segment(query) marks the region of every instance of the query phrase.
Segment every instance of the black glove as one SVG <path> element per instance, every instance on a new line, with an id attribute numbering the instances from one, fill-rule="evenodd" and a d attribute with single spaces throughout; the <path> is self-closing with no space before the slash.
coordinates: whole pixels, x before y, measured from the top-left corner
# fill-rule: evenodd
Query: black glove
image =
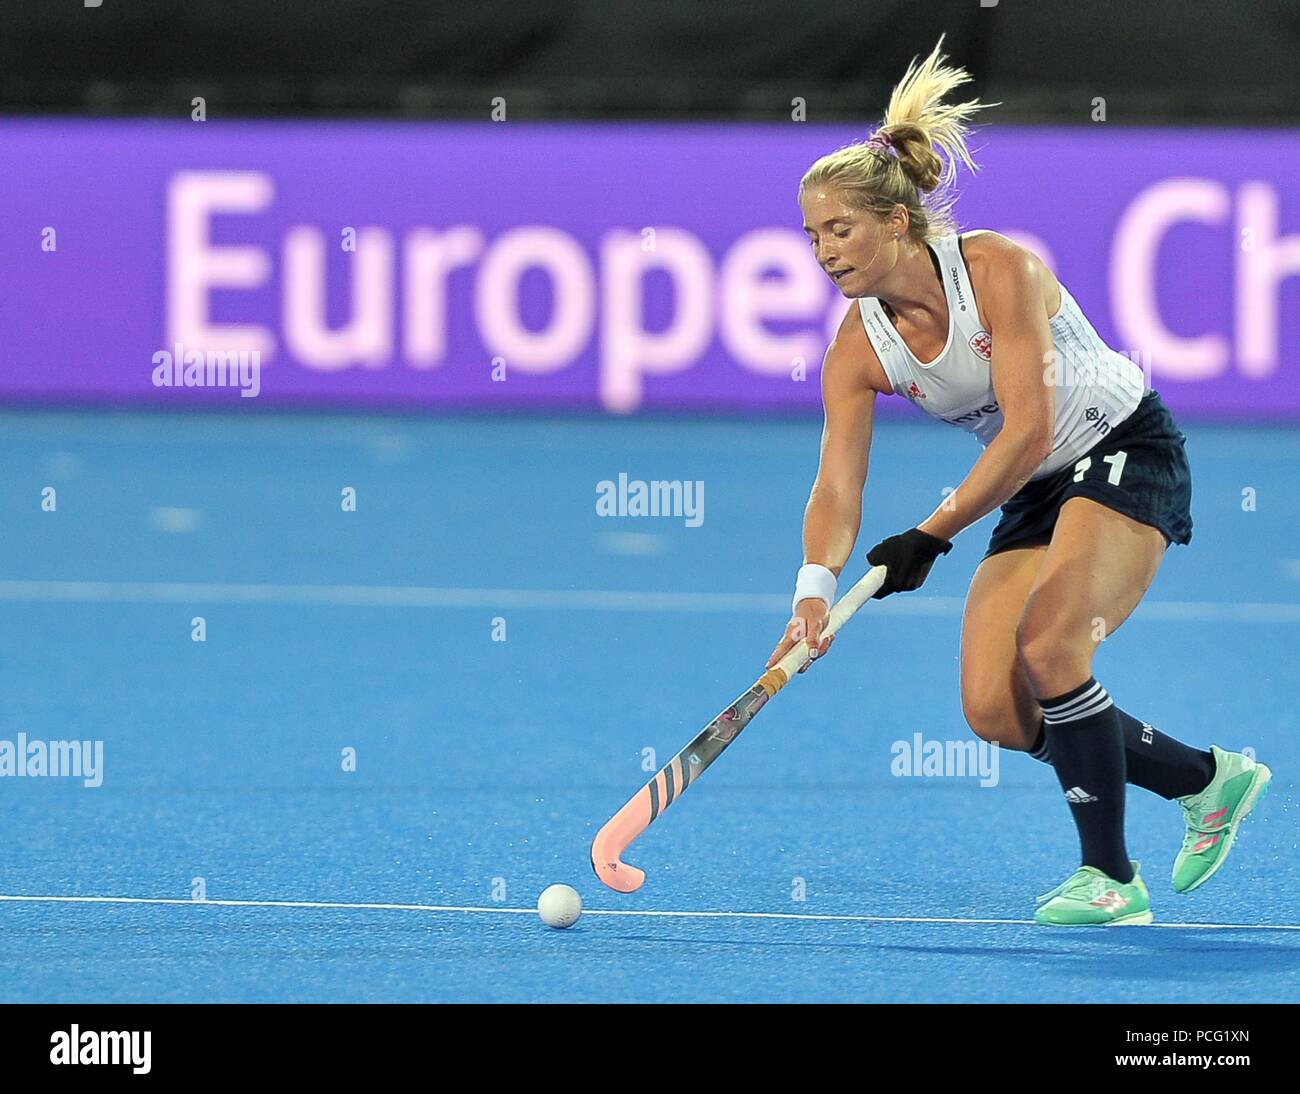
<path id="1" fill-rule="evenodd" d="M 886 581 L 874 595 L 873 599 L 881 599 L 895 592 L 915 590 L 923 584 L 935 559 L 941 554 L 947 554 L 952 548 L 952 543 L 930 535 L 916 527 L 905 532 L 885 539 L 867 553 L 867 562 L 872 566 L 883 565 L 887 567 Z"/>

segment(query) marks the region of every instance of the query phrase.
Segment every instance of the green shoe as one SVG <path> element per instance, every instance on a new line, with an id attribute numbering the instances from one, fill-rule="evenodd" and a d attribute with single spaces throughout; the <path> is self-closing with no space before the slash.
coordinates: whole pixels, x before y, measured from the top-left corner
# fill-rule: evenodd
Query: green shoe
<path id="1" fill-rule="evenodd" d="M 1140 876 L 1138 862 L 1132 861 L 1133 879 L 1129 884 L 1120 883 L 1093 866 L 1083 866 L 1061 885 L 1037 899 L 1041 905 L 1036 912 L 1035 921 L 1038 925 L 1055 926 L 1077 926 L 1144 925 L 1152 922 L 1148 891 Z"/>
<path id="2" fill-rule="evenodd" d="M 1207 881 L 1222 865 L 1234 843 L 1239 826 L 1267 790 L 1271 777 L 1270 769 L 1245 755 L 1226 751 L 1212 745 L 1211 749 L 1216 761 L 1215 775 L 1204 791 L 1176 799 L 1183 810 L 1187 829 L 1185 839 L 1172 871 L 1172 886 L 1176 892 L 1189 892 Z"/>

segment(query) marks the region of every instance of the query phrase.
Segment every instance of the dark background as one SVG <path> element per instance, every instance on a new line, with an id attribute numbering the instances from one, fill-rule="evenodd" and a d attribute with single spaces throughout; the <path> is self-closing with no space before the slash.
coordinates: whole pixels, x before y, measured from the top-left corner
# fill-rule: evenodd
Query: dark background
<path id="1" fill-rule="evenodd" d="M 805 99 L 808 121 L 875 118 L 912 55 L 925 55 L 945 30 L 948 56 L 980 75 L 980 97 L 1005 101 L 1001 122 L 1087 122 L 1096 96 L 1106 99 L 1107 120 L 1133 124 L 1292 124 L 1300 120 L 1300 0 L 1130 0 L 1000 0 L 990 8 L 975 0 L 869 0 L 859 3 L 752 0 L 748 2 L 537 0 L 450 3 L 409 0 L 106 0 L 88 9 L 83 0 L 5 0 L 0 11 L 0 112 L 188 115 L 192 96 L 205 96 L 210 117 L 238 114 L 363 115 L 410 117 L 485 117 L 494 96 L 506 96 L 511 118 L 788 118 L 794 97 Z"/>

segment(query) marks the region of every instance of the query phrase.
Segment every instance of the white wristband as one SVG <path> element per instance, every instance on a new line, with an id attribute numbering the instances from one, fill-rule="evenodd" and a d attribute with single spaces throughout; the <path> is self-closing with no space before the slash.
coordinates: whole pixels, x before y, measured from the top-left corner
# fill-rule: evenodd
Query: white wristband
<path id="1" fill-rule="evenodd" d="M 798 572 L 792 606 L 792 615 L 801 600 L 809 598 L 821 598 L 830 607 L 834 602 L 837 585 L 837 579 L 833 572 L 822 564 L 804 564 Z"/>

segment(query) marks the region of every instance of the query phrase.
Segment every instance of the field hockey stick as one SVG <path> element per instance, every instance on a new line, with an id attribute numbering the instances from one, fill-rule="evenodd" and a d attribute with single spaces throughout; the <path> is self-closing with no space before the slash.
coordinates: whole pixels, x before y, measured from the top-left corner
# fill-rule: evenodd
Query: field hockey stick
<path id="1" fill-rule="evenodd" d="M 591 862 L 599 881 L 618 892 L 629 893 L 639 889 L 646 878 L 643 871 L 620 860 L 623 853 L 666 809 L 686 791 L 738 736 L 762 707 L 810 660 L 807 640 L 803 637 L 770 669 L 708 725 L 620 809 L 599 831 L 591 847 Z M 876 565 L 833 605 L 821 638 L 833 636 L 884 583 L 887 568 Z"/>

